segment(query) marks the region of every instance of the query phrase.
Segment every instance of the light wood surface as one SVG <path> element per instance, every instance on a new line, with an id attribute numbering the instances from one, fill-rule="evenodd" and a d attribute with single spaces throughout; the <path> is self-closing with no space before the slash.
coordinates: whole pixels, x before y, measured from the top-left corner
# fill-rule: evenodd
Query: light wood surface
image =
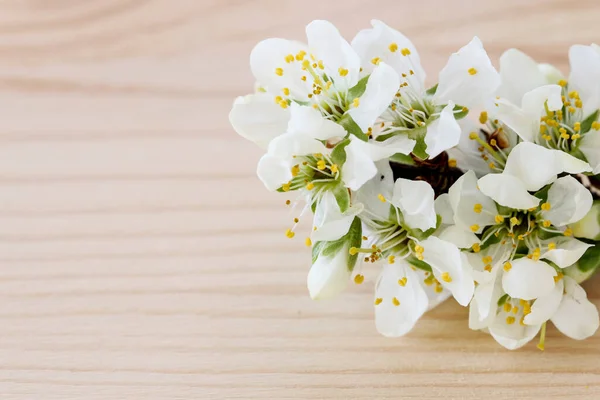
<path id="1" fill-rule="evenodd" d="M 248 64 L 249 51 L 259 39 L 275 36 L 302 39 L 305 24 L 318 17 L 332 20 L 348 38 L 377 16 L 412 37 L 432 78 L 450 54 L 478 34 L 494 60 L 511 45 L 568 70 L 566 52 L 570 44 L 598 41 L 599 1 L 531 1 L 359 0 L 329 1 L 155 0 L 0 0 L 0 399 L 187 399 L 256 398 L 395 399 L 399 398 L 494 399 L 600 399 L 600 335 L 583 342 L 569 340 L 550 328 L 546 353 L 531 345 L 515 353 L 502 349 L 489 336 L 467 329 L 467 310 L 449 301 L 424 317 L 413 332 L 403 339 L 384 339 L 375 332 L 372 311 L 372 281 L 353 288 L 334 302 L 311 302 L 304 285 L 311 256 L 300 240 L 289 240 L 283 235 L 293 216 L 284 206 L 284 199 L 265 190 L 253 173 L 261 151 L 235 135 L 226 118 L 234 97 L 251 91 L 253 83 Z M 600 306 L 600 278 L 585 285 L 595 303 Z"/>

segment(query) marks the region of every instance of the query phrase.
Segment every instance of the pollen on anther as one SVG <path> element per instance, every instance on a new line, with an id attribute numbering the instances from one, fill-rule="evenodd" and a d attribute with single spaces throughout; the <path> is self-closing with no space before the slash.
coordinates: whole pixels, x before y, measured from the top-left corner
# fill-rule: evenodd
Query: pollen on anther
<path id="1" fill-rule="evenodd" d="M 355 247 L 351 247 L 349 250 L 349 254 L 352 255 L 356 255 L 358 253 L 358 249 Z"/>
<path id="2" fill-rule="evenodd" d="M 488 115 L 486 111 L 482 111 L 480 114 L 479 118 L 479 122 L 482 124 L 484 124 L 486 123 L 488 119 Z"/>
<path id="3" fill-rule="evenodd" d="M 383 299 L 381 298 L 376 298 L 374 302 L 375 305 L 378 305 L 382 303 Z"/>
<path id="4" fill-rule="evenodd" d="M 551 204 L 547 202 L 546 202 L 541 205 L 541 209 L 545 211 L 549 211 L 551 208 Z"/>
<path id="5" fill-rule="evenodd" d="M 356 276 L 355 274 L 354 280 L 355 284 L 362 284 L 364 281 L 364 275 L 358 274 Z"/>
<path id="6" fill-rule="evenodd" d="M 506 323 L 510 325 L 514 323 L 515 321 L 515 317 L 511 316 L 508 316 L 506 319 Z"/>
<path id="7" fill-rule="evenodd" d="M 295 231 L 294 233 L 291 229 L 287 229 L 286 232 L 286 236 L 291 239 L 292 238 L 295 236 Z"/>
<path id="8" fill-rule="evenodd" d="M 509 262 L 506 262 L 503 267 L 504 271 L 507 272 L 511 270 L 512 266 L 513 265 Z"/>
<path id="9" fill-rule="evenodd" d="M 283 74 L 283 69 L 281 68 L 276 68 L 275 70 L 275 74 L 279 76 L 282 76 Z"/>
<path id="10" fill-rule="evenodd" d="M 401 50 L 401 54 L 404 56 L 407 56 L 411 54 L 411 53 L 410 49 L 406 48 L 404 48 Z"/>
<path id="11" fill-rule="evenodd" d="M 310 237 L 307 237 L 305 240 L 305 244 L 307 247 L 311 247 L 312 245 L 312 239 L 311 241 Z"/>
<path id="12" fill-rule="evenodd" d="M 478 203 L 476 203 L 473 208 L 473 211 L 476 213 L 481 213 L 483 209 L 483 208 L 482 204 Z"/>
<path id="13" fill-rule="evenodd" d="M 388 263 L 390 264 L 394 264 L 395 262 L 395 257 L 394 255 L 390 255 L 388 258 Z"/>
<path id="14" fill-rule="evenodd" d="M 442 272 L 441 278 L 443 281 L 448 283 L 452 282 L 452 279 L 449 273 L 448 272 L 444 272 L 443 274 Z"/>
<path id="15" fill-rule="evenodd" d="M 355 108 L 358 107 L 359 107 L 360 103 L 360 99 L 359 98 L 355 98 L 353 101 L 353 103 L 352 103 Z"/>
<path id="16" fill-rule="evenodd" d="M 381 60 L 380 57 L 373 57 L 375 58 L 371 59 L 371 63 L 375 65 L 378 65 L 379 64 Z"/>
<path id="17" fill-rule="evenodd" d="M 480 225 L 474 224 L 470 226 L 471 231 L 474 232 L 478 231 L 480 227 L 478 226 Z"/>
<path id="18" fill-rule="evenodd" d="M 480 244 L 478 243 L 476 243 L 472 245 L 472 250 L 476 253 L 480 252 L 481 248 Z"/>
<path id="19" fill-rule="evenodd" d="M 340 67 L 338 70 L 339 75 L 342 77 L 346 76 L 348 73 L 349 72 L 348 69 L 347 69 Z"/>
<path id="20" fill-rule="evenodd" d="M 472 75 L 473 75 L 477 74 L 477 70 L 473 67 L 471 67 L 468 71 L 469 74 Z"/>
<path id="21" fill-rule="evenodd" d="M 402 277 L 404 278 L 399 279 L 397 283 L 401 286 L 404 287 L 406 286 L 407 281 L 407 277 Z"/>
<path id="22" fill-rule="evenodd" d="M 400 306 L 400 301 L 395 297 L 393 297 L 392 301 L 393 305 L 397 307 Z"/>
<path id="23" fill-rule="evenodd" d="M 308 182 L 310 183 L 307 183 L 306 187 L 307 191 L 308 189 L 309 191 L 314 189 L 314 184 L 312 182 Z"/>
<path id="24" fill-rule="evenodd" d="M 380 201 L 385 203 L 386 201 L 385 197 L 380 193 L 381 194 L 377 194 L 379 195 L 377 196 Z"/>
<path id="25" fill-rule="evenodd" d="M 457 160 L 455 159 L 449 159 L 448 162 L 448 166 L 452 168 L 455 168 L 457 165 Z"/>

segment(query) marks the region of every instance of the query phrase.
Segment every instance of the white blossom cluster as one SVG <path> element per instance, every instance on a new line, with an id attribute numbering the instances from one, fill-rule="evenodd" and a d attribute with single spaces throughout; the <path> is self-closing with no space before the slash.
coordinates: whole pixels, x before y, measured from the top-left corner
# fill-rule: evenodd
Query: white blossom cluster
<path id="1" fill-rule="evenodd" d="M 560 332 L 576 340 L 593 336 L 599 325 L 598 312 L 579 283 L 591 275 L 600 263 L 600 254 L 593 245 L 600 237 L 600 204 L 594 204 L 600 170 L 600 46 L 574 45 L 569 52 L 571 70 L 568 77 L 549 64 L 540 64 L 514 48 L 502 54 L 497 72 L 477 36 L 451 56 L 437 77 L 437 85 L 428 88 L 418 52 L 408 38 L 376 19 L 348 43 L 330 22 L 317 20 L 306 26 L 307 43 L 275 38 L 262 41 L 251 52 L 250 65 L 257 84 L 255 93 L 235 99 L 229 118 L 236 132 L 266 150 L 257 167 L 257 175 L 269 191 L 296 192 L 294 203 L 302 202 L 315 215 L 306 245 L 312 247 L 312 264 L 306 281 L 312 299 L 328 299 L 342 292 L 350 282 L 362 284 L 366 268 L 380 269 L 374 292 L 375 327 L 383 336 L 397 337 L 409 332 L 425 312 L 451 296 L 462 306 L 470 306 L 469 328 L 488 332 L 501 346 L 516 350 L 540 334 L 538 347 L 543 348 L 547 321 L 551 321 Z M 295 226 L 285 233 L 290 239 L 296 235 Z"/>

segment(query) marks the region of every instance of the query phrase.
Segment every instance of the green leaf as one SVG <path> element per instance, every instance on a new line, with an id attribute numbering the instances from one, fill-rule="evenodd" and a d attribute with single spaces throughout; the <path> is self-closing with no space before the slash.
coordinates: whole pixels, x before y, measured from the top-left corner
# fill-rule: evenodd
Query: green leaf
<path id="1" fill-rule="evenodd" d="M 433 96 L 436 92 L 438 87 L 438 84 L 436 84 L 430 88 L 426 90 L 426 94 L 429 96 Z"/>
<path id="2" fill-rule="evenodd" d="M 580 258 L 576 264 L 581 271 L 586 272 L 598 269 L 600 266 L 600 246 L 594 246 L 587 249 L 583 256 Z"/>
<path id="3" fill-rule="evenodd" d="M 334 148 L 331 153 L 331 158 L 334 163 L 340 168 L 342 167 L 346 160 L 346 156 L 345 147 L 350 143 L 350 139 L 345 139 L 341 141 L 334 147 Z"/>
<path id="4" fill-rule="evenodd" d="M 593 122 L 597 121 L 599 114 L 600 110 L 596 110 L 596 111 L 588 116 L 585 120 L 581 122 L 580 131 L 581 134 L 584 134 L 590 131 Z"/>
<path id="5" fill-rule="evenodd" d="M 410 155 L 406 155 L 401 153 L 396 153 L 390 157 L 390 161 L 401 164 L 406 165 L 410 165 L 414 166 L 418 165 L 416 163 Z"/>
<path id="6" fill-rule="evenodd" d="M 341 212 L 343 213 L 347 211 L 349 207 L 350 203 L 350 194 L 347 188 L 340 184 L 333 189 L 333 193 Z"/>
<path id="7" fill-rule="evenodd" d="M 351 134 L 364 141 L 368 141 L 368 137 L 360 128 L 355 122 L 349 114 L 345 114 L 338 122 L 349 134 Z"/>
<path id="8" fill-rule="evenodd" d="M 367 83 L 370 76 L 371 75 L 368 75 L 359 80 L 357 84 L 348 90 L 348 95 L 347 97 L 348 101 L 352 101 L 353 99 L 358 98 L 363 95 L 364 91 L 365 93 Z"/>

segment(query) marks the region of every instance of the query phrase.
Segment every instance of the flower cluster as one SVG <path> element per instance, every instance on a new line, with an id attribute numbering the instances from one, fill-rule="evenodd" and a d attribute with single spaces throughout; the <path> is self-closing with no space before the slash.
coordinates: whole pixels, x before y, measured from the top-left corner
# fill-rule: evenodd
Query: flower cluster
<path id="1" fill-rule="evenodd" d="M 265 149 L 256 172 L 268 190 L 294 195 L 287 205 L 305 204 L 301 216 L 310 211 L 315 215 L 305 241 L 312 250 L 312 263 L 306 283 L 312 299 L 328 299 L 340 293 L 351 283 L 363 284 L 367 268 L 380 270 L 373 298 L 377 331 L 392 338 L 409 332 L 425 312 L 450 297 L 470 308 L 469 327 L 489 333 L 498 343 L 509 349 L 519 348 L 539 334 L 539 347 L 543 349 L 547 321 L 551 321 L 563 334 L 575 339 L 588 338 L 599 328 L 598 311 L 579 284 L 600 266 L 600 255 L 593 243 L 600 239 L 600 203 L 594 201 L 600 191 L 600 127 L 600 47 L 576 45 L 570 49 L 571 74 L 567 77 L 549 64 L 540 64 L 514 48 L 503 53 L 497 72 L 478 37 L 453 53 L 437 77 L 437 84 L 429 88 L 417 49 L 407 37 L 380 21 L 372 21 L 372 28 L 362 30 L 348 43 L 328 21 L 312 21 L 306 28 L 306 43 L 282 39 L 267 39 L 255 46 L 250 57 L 251 70 L 257 82 L 255 93 L 236 99 L 229 117 L 236 132 Z M 288 238 L 296 237 L 297 223 L 285 232 Z"/>

